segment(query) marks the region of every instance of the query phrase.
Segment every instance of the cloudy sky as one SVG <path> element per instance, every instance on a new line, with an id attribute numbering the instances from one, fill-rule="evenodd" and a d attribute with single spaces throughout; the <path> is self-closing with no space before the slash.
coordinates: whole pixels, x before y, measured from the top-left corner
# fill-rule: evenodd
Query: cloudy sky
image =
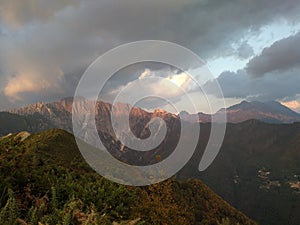
<path id="1" fill-rule="evenodd" d="M 0 110 L 16 107 L 39 101 L 50 101 L 73 95 L 77 85 L 84 71 L 96 58 L 111 49 L 125 43 L 142 40 L 161 40 L 173 42 L 188 48 L 200 56 L 217 80 L 207 80 L 203 85 L 213 100 L 213 104 L 217 104 L 223 99 L 214 89 L 215 81 L 220 83 L 227 106 L 245 99 L 263 101 L 278 100 L 300 113 L 300 0 L 230 0 L 226 1 L 212 0 L 65 0 L 0 0 Z M 115 95 L 119 90 L 144 77 L 164 77 L 181 87 L 186 88 L 193 94 L 193 89 L 188 75 L 169 66 L 155 65 L 150 63 L 130 66 L 119 72 L 109 81 L 105 91 L 107 99 Z M 158 84 L 149 84 L 147 88 L 155 94 L 167 93 L 177 101 L 185 102 L 179 92 L 168 91 L 166 86 Z M 207 111 L 204 105 L 199 111 Z"/>

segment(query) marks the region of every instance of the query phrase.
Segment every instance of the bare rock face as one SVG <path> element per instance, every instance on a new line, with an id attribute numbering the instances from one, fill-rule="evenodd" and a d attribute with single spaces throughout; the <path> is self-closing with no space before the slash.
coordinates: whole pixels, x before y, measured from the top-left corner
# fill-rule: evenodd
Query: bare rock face
<path id="1" fill-rule="evenodd" d="M 91 141 L 89 143 L 96 143 L 96 139 L 100 138 L 102 142 L 105 146 L 113 155 L 121 160 L 132 163 L 138 161 L 141 165 L 154 163 L 157 162 L 157 154 L 162 158 L 167 157 L 173 150 L 172 146 L 176 146 L 180 132 L 180 123 L 179 116 L 168 112 L 164 110 L 157 109 L 153 112 L 149 112 L 139 108 L 134 108 L 127 104 L 118 103 L 113 106 L 111 104 L 99 101 L 95 105 L 92 101 L 80 99 L 80 101 L 75 101 L 71 98 L 65 98 L 58 102 L 46 103 L 41 102 L 36 104 L 32 104 L 24 108 L 10 110 L 11 113 L 22 115 L 29 115 L 38 118 L 46 124 L 51 123 L 56 127 L 71 132 L 73 131 L 72 122 L 72 112 L 73 108 L 82 115 L 80 123 L 82 133 L 78 134 L 79 138 Z M 157 148 L 146 152 L 142 152 L 129 149 L 120 142 L 119 138 L 117 138 L 112 125 L 111 118 L 112 110 L 114 110 L 114 115 L 124 123 L 114 124 L 114 127 L 118 127 L 125 130 L 125 123 L 128 119 L 125 115 L 129 115 L 129 125 L 132 133 L 139 139 L 147 139 L 150 135 L 149 126 L 152 120 L 157 117 L 163 119 L 153 131 L 159 132 L 162 127 L 162 123 L 166 123 L 167 131 L 165 139 Z M 98 133 L 96 137 L 94 133 L 90 134 L 91 124 L 95 122 Z M 95 119 L 88 116 L 92 109 L 95 113 Z M 121 138 L 129 140 L 125 131 Z"/>
<path id="2" fill-rule="evenodd" d="M 23 132 L 19 132 L 15 137 L 15 139 L 17 139 L 21 142 L 22 142 L 30 136 L 31 134 L 25 131 L 21 131 Z"/>
<path id="3" fill-rule="evenodd" d="M 45 103 L 42 102 L 35 104 L 30 104 L 29 106 L 17 109 L 13 109 L 9 111 L 11 113 L 28 116 L 28 115 L 40 120 L 45 124 L 50 123 L 54 125 L 55 127 L 67 130 L 67 131 L 71 131 L 72 129 L 72 119 L 71 112 L 68 111 L 68 108 L 65 108 L 65 105 L 60 102 L 49 103 Z"/>

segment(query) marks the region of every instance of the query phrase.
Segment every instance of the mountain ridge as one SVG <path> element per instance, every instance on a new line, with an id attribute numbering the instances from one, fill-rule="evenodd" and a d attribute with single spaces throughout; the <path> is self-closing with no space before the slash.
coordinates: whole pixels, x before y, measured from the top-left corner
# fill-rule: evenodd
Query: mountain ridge
<path id="1" fill-rule="evenodd" d="M 211 115 L 199 112 L 198 114 L 189 114 L 184 113 L 184 120 L 190 121 L 192 117 L 199 116 L 199 122 L 205 123 L 206 122 L 211 122 L 213 116 L 218 122 L 218 117 L 226 114 L 228 124 L 229 123 L 238 123 L 253 119 L 256 119 L 264 122 L 271 123 L 292 123 L 300 121 L 300 114 L 296 112 L 276 101 L 261 102 L 257 101 L 247 102 L 249 101 L 242 101 L 241 103 L 233 105 L 225 109 L 224 108 L 219 110 L 214 114 Z"/>
<path id="2" fill-rule="evenodd" d="M 212 115 L 201 112 L 195 114 L 191 114 L 185 111 L 183 111 L 176 115 L 160 109 L 155 109 L 152 113 L 140 108 L 136 108 L 124 103 L 118 103 L 114 106 L 115 111 L 119 114 L 126 112 L 138 116 L 147 116 L 154 117 L 158 115 L 161 117 L 167 116 L 177 118 L 181 116 L 184 121 L 195 121 L 195 117 L 198 122 L 203 123 L 211 122 L 211 118 L 213 115 L 218 123 L 218 116 L 225 113 L 227 117 L 227 122 L 232 123 L 239 123 L 247 120 L 254 119 L 260 120 L 264 122 L 275 123 L 291 123 L 300 121 L 300 114 L 296 112 L 276 101 L 261 102 L 257 101 L 247 102 L 249 101 L 242 101 L 241 103 L 231 106 L 226 109 L 221 109 Z M 44 103 L 42 102 L 19 108 L 8 110 L 8 112 L 20 115 L 42 116 L 46 121 L 50 121 L 55 124 L 60 128 L 70 131 L 72 131 L 71 121 L 72 107 L 74 101 L 72 97 L 68 97 L 56 102 Z M 112 105 L 109 103 L 98 101 L 96 103 L 96 116 L 101 116 L 108 117 L 105 114 L 111 113 Z M 93 108 L 92 102 L 86 104 Z M 131 107 L 131 112 L 128 111 Z M 86 100 L 87 103 L 90 100 Z"/>

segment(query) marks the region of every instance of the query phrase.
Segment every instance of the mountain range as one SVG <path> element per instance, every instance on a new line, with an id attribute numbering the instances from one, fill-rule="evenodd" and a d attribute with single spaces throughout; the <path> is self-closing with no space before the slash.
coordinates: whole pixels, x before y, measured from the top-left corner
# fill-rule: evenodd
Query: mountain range
<path id="1" fill-rule="evenodd" d="M 98 132 L 97 137 L 89 136 L 90 140 L 100 137 L 108 151 L 115 157 L 122 161 L 139 165 L 153 164 L 168 157 L 177 145 L 180 134 L 180 123 L 187 123 L 191 126 L 200 126 L 201 130 L 198 145 L 193 156 L 187 165 L 176 175 L 179 180 L 186 180 L 190 178 L 196 178 L 201 180 L 227 201 L 263 225 L 296 225 L 300 224 L 298 213 L 300 209 L 300 128 L 300 115 L 277 102 L 248 102 L 244 101 L 225 110 L 221 109 L 216 115 L 227 112 L 228 123 L 225 138 L 219 154 L 211 166 L 203 173 L 198 172 L 198 166 L 209 137 L 211 125 L 210 120 L 211 115 L 200 113 L 195 115 L 184 112 L 177 115 L 161 110 L 149 112 L 139 108 L 132 108 L 125 104 L 117 104 L 114 109 L 119 117 L 130 112 L 130 128 L 135 135 L 140 138 L 146 138 L 150 135 L 149 122 L 153 117 L 161 117 L 166 123 L 167 130 L 166 137 L 158 147 L 152 150 L 144 152 L 135 151 L 122 145 L 114 133 L 112 128 L 111 119 L 112 104 L 97 101 L 95 111 L 95 119 Z M 2 120 L 6 122 L 5 117 L 15 117 L 26 122 L 22 129 L 29 131 L 46 130 L 50 127 L 60 128 L 72 132 L 72 107 L 74 103 L 71 97 L 58 102 L 33 104 L 23 108 L 10 110 L 10 113 L 2 112 Z M 83 114 L 95 106 L 86 99 L 85 108 L 81 110 Z M 15 127 L 6 126 L 6 131 L 2 130 L 2 134 L 16 131 Z M 191 116 L 199 117 L 199 123 L 189 123 Z M 85 138 L 88 134 L 88 127 L 80 136 Z M 26 124 L 31 124 L 27 130 Z M 181 122 L 179 116 L 184 119 Z"/>
<path id="2" fill-rule="evenodd" d="M 262 102 L 255 101 L 251 102 L 244 101 L 225 109 L 221 109 L 216 113 L 211 115 L 200 112 L 197 114 L 189 114 L 188 112 L 184 111 L 180 113 L 181 118 L 186 121 L 191 121 L 191 117 L 197 117 L 198 122 L 204 123 L 211 122 L 211 116 L 218 118 L 218 115 L 226 113 L 228 123 L 238 123 L 252 119 L 256 119 L 264 122 L 273 123 L 291 123 L 300 121 L 300 114 L 299 114 L 287 107 L 276 101 Z M 31 115 L 44 120 L 48 123 L 50 122 L 56 126 L 64 129 L 70 131 L 72 130 L 71 121 L 73 98 L 69 97 L 57 102 L 47 103 L 39 102 L 41 103 L 34 104 L 21 108 L 11 109 L 9 112 L 20 115 Z M 157 114 L 176 117 L 179 115 L 172 114 L 162 110 L 157 110 L 151 113 L 140 108 L 132 108 L 131 113 L 132 117 L 148 117 Z M 106 114 L 109 114 L 111 109 L 111 104 L 99 101 L 96 105 L 96 117 L 101 115 L 102 120 L 105 120 Z M 119 103 L 117 106 L 118 108 L 118 113 L 121 114 L 133 107 L 126 104 Z"/>

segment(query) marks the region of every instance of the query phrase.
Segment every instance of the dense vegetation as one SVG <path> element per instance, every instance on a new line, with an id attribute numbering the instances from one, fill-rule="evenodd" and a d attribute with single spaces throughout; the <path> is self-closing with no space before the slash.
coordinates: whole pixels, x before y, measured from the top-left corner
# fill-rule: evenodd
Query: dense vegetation
<path id="1" fill-rule="evenodd" d="M 64 225 L 71 224 L 195 224 L 229 225 L 227 224 L 256 224 L 229 205 L 198 180 L 179 182 L 171 179 L 159 184 L 138 188 L 124 186 L 113 183 L 99 176 L 84 162 L 78 150 L 73 136 L 63 130 L 50 130 L 45 132 L 32 135 L 22 141 L 22 136 L 13 135 L 0 140 L 0 225 L 26 224 L 30 225 L 41 224 L 60 224 Z"/>
<path id="2" fill-rule="evenodd" d="M 300 219 L 299 215 L 300 209 L 300 123 L 288 124 L 268 124 L 253 120 L 238 124 L 228 124 L 225 138 L 219 154 L 211 166 L 204 172 L 199 173 L 197 170 L 204 146 L 198 146 L 197 151 L 190 163 L 178 174 L 178 178 L 186 179 L 192 177 L 199 179 L 209 186 L 213 190 L 232 205 L 263 225 L 300 225 Z M 201 142 L 205 144 L 205 134 L 209 134 L 209 124 L 201 124 L 202 137 Z"/>

